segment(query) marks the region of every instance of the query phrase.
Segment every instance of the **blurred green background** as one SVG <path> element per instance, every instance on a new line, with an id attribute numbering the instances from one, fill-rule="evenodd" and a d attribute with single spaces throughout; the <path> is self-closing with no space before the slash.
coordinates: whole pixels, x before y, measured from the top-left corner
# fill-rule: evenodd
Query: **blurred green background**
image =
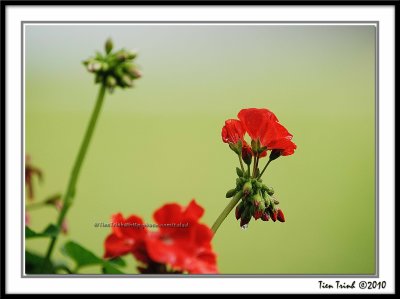
<path id="1" fill-rule="evenodd" d="M 98 87 L 80 62 L 102 49 L 104 41 L 112 36 L 116 48 L 136 49 L 140 53 L 136 60 L 144 76 L 136 81 L 134 89 L 118 90 L 107 97 L 81 173 L 74 204 L 68 215 L 69 235 L 59 238 L 54 259 L 68 259 L 60 253 L 61 245 L 71 238 L 99 255 L 103 255 L 103 242 L 111 229 L 94 227 L 94 222 L 108 222 L 112 213 L 136 214 L 153 224 L 152 212 L 166 202 L 176 202 L 186 205 L 193 197 L 205 208 L 204 223 L 211 225 L 227 203 L 225 192 L 235 185 L 237 159 L 219 135 L 226 119 L 235 117 L 241 108 L 264 107 L 272 110 L 293 135 L 298 148 L 294 155 L 280 158 L 272 163 L 263 180 L 274 188 L 286 217 L 286 223 L 252 221 L 247 230 L 242 230 L 232 214 L 223 223 L 213 241 L 221 274 L 373 274 L 375 270 L 375 197 L 374 175 L 375 77 L 375 30 L 374 26 L 194 25 L 72 25 L 27 25 L 25 40 L 25 139 L 26 153 L 32 156 L 32 163 L 44 170 L 45 182 L 36 186 L 37 202 L 54 193 L 65 191 L 69 174 L 97 95 Z M 31 227 L 39 232 L 56 219 L 57 213 L 53 208 L 31 211 Z M 43 254 L 48 246 L 48 240 L 28 240 L 25 246 L 30 250 Z M 125 273 L 136 273 L 134 258 L 127 255 Z M 83 273 L 100 273 L 99 267 L 82 268 Z"/>

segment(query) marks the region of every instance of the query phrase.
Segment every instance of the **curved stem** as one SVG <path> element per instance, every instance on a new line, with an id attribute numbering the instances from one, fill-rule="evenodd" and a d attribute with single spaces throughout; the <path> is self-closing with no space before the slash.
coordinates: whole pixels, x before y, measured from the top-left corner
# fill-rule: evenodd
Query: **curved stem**
<path id="1" fill-rule="evenodd" d="M 94 110 L 93 111 L 87 128 L 82 142 L 77 156 L 75 162 L 74 166 L 70 175 L 69 182 L 63 200 L 63 206 L 60 212 L 57 222 L 57 227 L 60 228 L 67 213 L 72 203 L 75 194 L 75 190 L 79 175 L 82 164 L 88 149 L 89 144 L 94 131 L 95 126 L 102 106 L 105 94 L 106 88 L 105 84 L 102 84 L 100 88 Z M 42 270 L 45 269 L 50 260 L 55 244 L 57 240 L 58 234 L 56 236 L 52 237 L 48 248 L 44 262 L 42 266 Z"/>
<path id="2" fill-rule="evenodd" d="M 235 206 L 237 205 L 241 198 L 241 195 L 243 195 L 239 192 L 233 197 L 225 208 L 216 220 L 211 229 L 215 236 L 215 234 L 222 223 Z"/>
<path id="3" fill-rule="evenodd" d="M 261 177 L 270 163 L 271 162 L 274 160 L 269 160 L 265 166 L 260 174 L 257 178 L 257 179 L 261 178 Z"/>

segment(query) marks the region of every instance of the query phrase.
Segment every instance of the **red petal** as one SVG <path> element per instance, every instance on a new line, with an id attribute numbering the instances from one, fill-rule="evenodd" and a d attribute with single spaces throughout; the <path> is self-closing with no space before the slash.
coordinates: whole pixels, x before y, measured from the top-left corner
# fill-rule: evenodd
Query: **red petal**
<path id="1" fill-rule="evenodd" d="M 185 209 L 184 214 L 184 219 L 189 219 L 193 221 L 196 221 L 200 219 L 204 213 L 204 208 L 197 204 L 195 200 L 193 199 L 189 204 L 187 208 Z"/>
<path id="2" fill-rule="evenodd" d="M 124 239 L 123 238 L 119 238 L 116 234 L 110 234 L 106 239 L 104 244 L 105 252 L 104 257 L 107 258 L 112 258 L 124 255 L 128 253 L 132 250 L 134 243 L 129 243 Z"/>
<path id="3" fill-rule="evenodd" d="M 261 139 L 261 131 L 263 127 L 267 125 L 271 121 L 279 121 L 276 117 L 272 112 L 267 109 L 248 108 L 250 109 L 243 109 L 238 113 L 238 117 L 242 123 L 245 129 L 249 135 L 253 140 Z"/>
<path id="4" fill-rule="evenodd" d="M 223 128 L 221 133 L 222 139 L 224 143 L 236 143 L 240 140 L 243 140 L 243 137 L 245 133 L 245 131 L 242 124 L 239 120 L 234 119 L 230 119 L 225 121 L 225 124 Z"/>

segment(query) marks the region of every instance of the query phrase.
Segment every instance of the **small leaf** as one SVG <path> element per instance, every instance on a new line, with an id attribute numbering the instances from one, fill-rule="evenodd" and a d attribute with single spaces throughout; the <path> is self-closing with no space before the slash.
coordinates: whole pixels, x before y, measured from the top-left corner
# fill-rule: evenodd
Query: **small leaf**
<path id="1" fill-rule="evenodd" d="M 28 240 L 28 238 L 47 237 L 54 237 L 58 235 L 59 229 L 53 224 L 48 225 L 46 228 L 43 232 L 39 233 L 36 232 L 31 229 L 27 226 L 25 228 L 25 236 Z"/>
<path id="2" fill-rule="evenodd" d="M 103 263 L 103 260 L 91 252 L 75 242 L 71 241 L 68 241 L 64 246 L 62 250 L 64 254 L 65 254 L 71 258 L 76 262 L 78 268 L 83 266 L 101 264 Z"/>

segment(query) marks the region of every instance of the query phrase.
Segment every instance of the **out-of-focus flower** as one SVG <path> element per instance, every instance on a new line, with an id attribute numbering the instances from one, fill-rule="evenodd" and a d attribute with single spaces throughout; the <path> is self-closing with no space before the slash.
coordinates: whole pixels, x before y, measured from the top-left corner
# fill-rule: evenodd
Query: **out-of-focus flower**
<path id="1" fill-rule="evenodd" d="M 41 170 L 31 164 L 31 159 L 29 155 L 27 155 L 25 159 L 25 182 L 26 190 L 28 197 L 28 199 L 33 200 L 34 198 L 34 190 L 33 177 L 37 176 L 40 181 L 43 179 L 43 175 Z"/>
<path id="2" fill-rule="evenodd" d="M 143 265 L 138 268 L 141 273 L 177 273 L 208 274 L 217 273 L 216 255 L 213 251 L 211 246 L 212 232 L 210 228 L 199 221 L 205 210 L 192 199 L 187 208 L 175 203 L 167 204 L 156 210 L 153 216 L 158 227 L 158 231 L 151 231 L 147 230 L 141 218 L 133 215 L 125 220 L 120 213 L 113 216 L 113 225 L 120 223 L 124 224 L 124 229 L 113 227 L 113 233 L 106 238 L 105 245 L 105 258 L 121 256 L 131 252 Z"/>

